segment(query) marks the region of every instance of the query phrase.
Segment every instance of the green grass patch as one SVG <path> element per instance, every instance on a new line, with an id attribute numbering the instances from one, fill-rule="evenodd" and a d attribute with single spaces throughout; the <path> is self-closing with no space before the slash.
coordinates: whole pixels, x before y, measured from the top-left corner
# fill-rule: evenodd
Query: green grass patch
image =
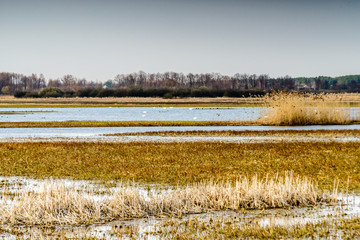
<path id="1" fill-rule="evenodd" d="M 158 183 L 174 185 L 182 185 L 211 179 L 222 180 L 235 180 L 241 175 L 249 176 L 254 175 L 260 176 L 281 174 L 291 170 L 296 175 L 309 177 L 317 182 L 322 189 L 332 189 L 336 178 L 340 181 L 340 189 L 345 190 L 348 181 L 350 190 L 360 190 L 360 143 L 308 143 L 304 142 L 300 143 L 188 143 L 110 143 L 48 142 L 42 143 L 28 142 L 26 143 L 0 143 L 0 175 L 7 176 L 15 175 L 36 178 L 46 178 L 51 177 L 62 178 L 112 180 L 132 180 L 143 183 Z"/>

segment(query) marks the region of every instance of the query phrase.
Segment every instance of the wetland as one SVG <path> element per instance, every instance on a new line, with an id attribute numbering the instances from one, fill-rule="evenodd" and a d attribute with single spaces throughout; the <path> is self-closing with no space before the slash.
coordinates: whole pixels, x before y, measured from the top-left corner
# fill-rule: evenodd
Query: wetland
<path id="1" fill-rule="evenodd" d="M 215 104 L 208 100 L 204 102 L 195 102 L 191 99 L 151 102 L 139 99 L 134 102 L 114 99 L 94 100 L 74 99 L 72 103 L 65 99 L 55 99 L 42 102 L 37 99 L 4 99 L 0 101 L 2 105 L 0 129 L 0 239 L 163 239 L 306 238 L 338 238 L 343 239 L 360 237 L 360 156 L 359 109 L 354 101 L 357 97 L 353 95 L 340 105 L 331 103 L 331 107 L 315 104 L 313 96 L 301 106 L 299 112 L 306 113 L 306 119 L 297 113 L 281 115 L 289 106 L 280 106 L 266 100 L 224 100 Z M 249 108 L 239 104 L 251 104 Z M 332 118 L 335 113 L 341 117 Z"/>

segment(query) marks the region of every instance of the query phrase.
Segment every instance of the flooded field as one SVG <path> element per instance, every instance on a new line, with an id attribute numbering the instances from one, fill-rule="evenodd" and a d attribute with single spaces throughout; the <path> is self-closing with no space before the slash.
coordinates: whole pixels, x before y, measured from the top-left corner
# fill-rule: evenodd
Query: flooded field
<path id="1" fill-rule="evenodd" d="M 0 128 L 0 239 L 188 239 L 287 238 L 360 238 L 360 179 L 359 124 L 347 125 L 265 126 L 201 126 L 137 127 L 78 127 Z M 257 120 L 263 113 L 264 107 L 153 107 L 101 108 L 89 107 L 85 108 L 17 108 L 1 109 L 0 122 L 129 121 L 240 121 Z M 352 108 L 355 117 L 359 108 Z"/>
<path id="2" fill-rule="evenodd" d="M 204 225 L 216 221 L 225 226 L 230 225 L 234 228 L 241 229 L 254 224 L 260 228 L 275 227 L 273 226 L 290 228 L 294 226 L 309 224 L 316 224 L 323 221 L 338 221 L 360 217 L 360 196 L 355 194 L 338 194 L 333 195 L 335 202 L 319 202 L 316 207 L 298 207 L 252 209 L 240 208 L 235 211 L 219 209 L 215 211 L 210 209 L 204 213 L 189 213 L 180 217 L 169 217 L 164 212 L 162 216 L 149 216 L 141 218 L 121 217 L 123 219 L 72 225 L 66 224 L 51 224 L 46 227 L 41 227 L 36 224 L 14 224 L 8 225 L 3 222 L 1 226 L 0 238 L 7 239 L 28 238 L 49 238 L 62 237 L 73 238 L 94 237 L 98 239 L 117 239 L 121 236 L 129 239 L 133 237 L 144 239 L 162 239 L 162 237 L 170 237 L 177 234 L 168 230 L 176 226 L 179 231 L 187 225 L 179 225 L 175 223 L 193 223 Z M 55 189 L 60 186 L 69 191 L 75 191 L 86 199 L 100 203 L 106 201 L 120 192 L 124 192 L 127 188 L 131 191 L 136 190 L 140 197 L 143 197 L 146 202 L 154 198 L 163 198 L 171 195 L 178 191 L 172 187 L 161 185 L 140 185 L 133 183 L 112 182 L 102 183 L 98 181 L 91 181 L 63 179 L 47 179 L 43 180 L 20 177 L 0 177 L 0 192 L 2 196 L 2 204 L 9 208 L 15 207 L 18 200 L 29 194 L 42 194 L 50 189 Z M 1 207 L 0 214 L 4 211 Z"/>

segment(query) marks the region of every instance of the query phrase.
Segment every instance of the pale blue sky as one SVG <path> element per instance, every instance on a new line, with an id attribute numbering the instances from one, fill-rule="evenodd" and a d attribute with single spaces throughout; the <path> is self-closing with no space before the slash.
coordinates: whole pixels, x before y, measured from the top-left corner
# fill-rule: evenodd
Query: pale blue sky
<path id="1" fill-rule="evenodd" d="M 105 80 L 113 78 L 117 73 L 129 73 L 141 70 L 148 72 L 159 72 L 172 71 L 188 73 L 216 72 L 232 75 L 236 73 L 262 74 L 266 73 L 273 77 L 288 75 L 294 76 L 313 76 L 324 75 L 335 76 L 360 73 L 360 1 L 332 0 L 299 1 L 293 0 L 117 0 L 71 0 L 56 1 L 46 0 L 0 0 L 0 71 L 29 74 L 34 73 L 43 73 L 46 78 L 55 78 L 70 74 L 90 80 Z"/>

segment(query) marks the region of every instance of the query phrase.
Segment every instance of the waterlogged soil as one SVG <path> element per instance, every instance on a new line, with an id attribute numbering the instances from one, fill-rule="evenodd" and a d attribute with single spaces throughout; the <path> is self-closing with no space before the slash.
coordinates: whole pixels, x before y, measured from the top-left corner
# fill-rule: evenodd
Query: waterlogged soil
<path id="1" fill-rule="evenodd" d="M 63 185 L 67 188 L 75 189 L 74 190 L 96 200 L 103 200 L 116 192 L 116 190 L 124 184 L 123 182 L 111 181 L 99 181 L 63 179 L 54 178 L 46 179 L 34 179 L 30 178 L 13 176 L 7 177 L 0 176 L 0 194 L 1 198 L 6 199 L 10 205 L 12 203 L 13 197 L 23 193 L 41 193 L 48 185 Z M 143 197 L 147 198 L 151 195 L 170 193 L 172 190 L 170 186 L 150 184 L 144 185 L 140 185 L 130 182 L 125 183 L 130 186 L 135 186 Z"/>
<path id="2" fill-rule="evenodd" d="M 120 236 L 126 239 L 137 238 L 158 239 L 162 238 L 157 234 L 159 229 L 163 230 L 171 226 L 171 222 L 179 222 L 196 219 L 197 221 L 206 223 L 210 221 L 220 221 L 228 225 L 239 228 L 251 225 L 262 227 L 273 226 L 290 227 L 298 224 L 315 223 L 325 220 L 348 219 L 360 216 L 360 195 L 349 194 L 340 194 L 338 197 L 338 204 L 334 205 L 327 205 L 325 204 L 309 208 L 272 209 L 260 210 L 222 211 L 186 215 L 181 218 L 153 217 L 138 219 L 132 219 L 86 225 L 68 226 L 64 225 L 50 226 L 31 226 L 19 225 L 15 226 L 5 225 L 0 226 L 0 238 L 7 239 L 28 238 L 33 239 L 53 237 L 83 238 L 85 237 L 99 239 L 118 239 Z M 100 200 L 106 198 L 118 188 L 123 183 L 119 182 L 112 182 L 102 183 L 98 181 L 82 181 L 66 179 L 50 179 L 44 180 L 19 177 L 0 177 L 0 192 L 2 199 L 2 204 L 7 204 L 10 208 L 14 197 L 21 193 L 32 192 L 39 193 L 50 183 L 63 184 L 68 188 L 72 188 L 80 192 L 84 193 L 86 197 L 96 200 Z M 164 185 L 137 185 L 142 195 L 147 196 L 157 194 L 171 194 L 172 189 Z"/>

